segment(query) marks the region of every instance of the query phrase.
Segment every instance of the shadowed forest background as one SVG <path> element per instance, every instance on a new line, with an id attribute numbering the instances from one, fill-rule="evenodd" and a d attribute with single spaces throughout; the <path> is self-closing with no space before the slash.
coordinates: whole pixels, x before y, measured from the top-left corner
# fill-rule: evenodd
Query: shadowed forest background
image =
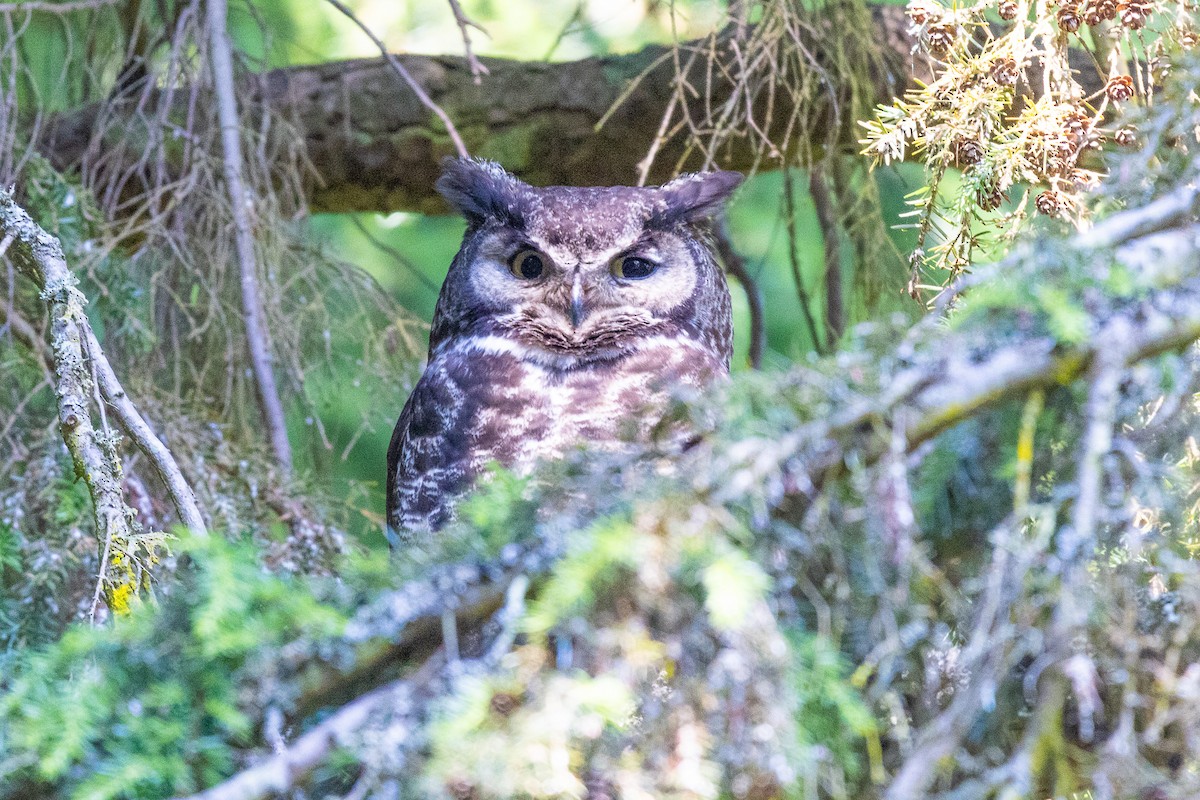
<path id="1" fill-rule="evenodd" d="M 0 798 L 778 798 L 1189 798 L 1200 792 L 1200 568 L 1196 565 L 1200 288 L 1200 111 L 1195 8 L 1186 0 L 989 0 L 873 5 L 861 1 L 597 2 L 34 0 L 0 4 L 0 235 L 6 290 L 0 301 Z M 736 335 L 732 380 L 698 397 L 681 392 L 665 420 L 697 431 L 686 452 L 657 439 L 618 453 L 579 450 L 525 478 L 498 469 L 464 500 L 446 531 L 393 554 L 382 537 L 385 451 L 396 418 L 421 369 L 438 289 L 465 230 L 432 189 L 444 156 L 489 157 L 534 185 L 655 185 L 691 169 L 738 169 L 750 177 L 706 233 L 731 282 Z"/>

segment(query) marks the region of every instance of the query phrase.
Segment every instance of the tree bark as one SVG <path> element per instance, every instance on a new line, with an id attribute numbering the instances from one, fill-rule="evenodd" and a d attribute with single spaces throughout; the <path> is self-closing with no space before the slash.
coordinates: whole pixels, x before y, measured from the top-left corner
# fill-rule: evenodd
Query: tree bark
<path id="1" fill-rule="evenodd" d="M 551 63 L 481 58 L 489 74 L 478 85 L 469 60 L 459 56 L 400 55 L 395 57 L 454 122 L 471 154 L 496 160 L 534 185 L 618 185 L 636 182 L 639 164 L 650 148 L 675 89 L 676 71 L 666 47 L 655 45 L 630 54 L 597 56 L 571 62 Z M 302 142 L 311 170 L 305 190 L 312 212 L 409 211 L 440 214 L 449 211 L 431 187 L 440 173 L 440 159 L 457 151 L 442 122 L 398 77 L 386 58 L 373 58 L 291 67 L 245 77 L 245 125 L 257 127 L 265 109 L 287 120 Z M 49 120 L 37 145 L 58 169 L 68 171 L 109 159 L 112 149 L 129 146 L 138 127 L 159 121 L 136 118 L 135 104 L 129 104 L 130 125 L 100 125 L 101 108 L 95 104 Z M 888 67 L 872 77 L 877 100 L 885 102 L 930 76 L 923 57 L 914 53 L 903 6 L 870 6 L 874 37 Z M 718 167 L 737 170 L 778 167 L 779 161 L 760 163 L 752 143 L 743 139 L 720 151 Z M 687 140 L 680 134 L 662 145 L 647 178 L 652 184 L 671 178 Z M 1090 54 L 1078 49 L 1071 59 L 1088 94 L 1104 87 Z M 784 92 L 773 106 L 770 119 L 755 120 L 765 132 L 779 129 L 793 111 Z M 826 144 L 826 128 L 814 124 L 814 142 L 793 141 L 794 148 L 820 153 Z M 731 83 L 713 75 L 711 104 L 717 108 L 730 95 Z M 844 130 L 842 145 L 848 153 L 858 150 L 856 125 Z M 819 62 L 823 60 L 825 32 L 815 32 L 810 48 Z M 705 85 L 703 58 L 692 69 L 697 86 Z M 185 122 L 182 101 L 179 118 L 167 121 L 173 136 Z M 701 167 L 698 154 L 682 161 L 684 170 Z M 828 116 L 828 109 L 817 106 L 813 116 Z M 620 98 L 620 106 L 604 119 Z"/>
<path id="2" fill-rule="evenodd" d="M 452 56 L 401 55 L 397 58 L 452 120 L 474 156 L 495 159 L 533 185 L 616 185 L 633 183 L 674 91 L 675 69 L 665 46 L 651 46 L 632 54 L 599 56 L 561 64 L 482 58 L 489 74 L 477 85 L 467 58 Z M 287 120 L 304 142 L 306 156 L 313 170 L 306 190 L 313 212 L 390 211 L 447 212 L 432 186 L 440 172 L 440 158 L 456 153 L 443 125 L 398 77 L 384 58 L 374 58 L 281 69 L 246 77 L 245 125 L 258 127 L 257 116 L 267 109 Z M 90 106 L 50 120 L 37 146 L 59 170 L 72 170 L 101 160 L 116 146 L 129 146 L 130 130 L 155 121 L 134 119 L 135 126 L 98 125 L 103 116 L 98 106 Z M 886 100 L 912 83 L 913 60 L 903 7 L 873 7 L 876 40 L 895 68 L 874 77 L 878 96 Z M 679 135 L 663 145 L 647 178 L 652 183 L 669 179 L 684 149 L 685 137 Z M 756 152 L 749 141 L 741 141 L 720 153 L 721 168 L 746 170 L 755 164 Z M 730 84 L 714 80 L 713 104 L 729 94 Z M 781 125 L 791 109 L 780 101 L 772 113 Z M 596 126 L 622 96 L 624 100 L 601 127 Z M 704 85 L 699 62 L 694 69 L 698 85 Z M 684 162 L 685 169 L 701 166 L 696 158 Z M 821 40 L 812 44 L 820 59 Z"/>

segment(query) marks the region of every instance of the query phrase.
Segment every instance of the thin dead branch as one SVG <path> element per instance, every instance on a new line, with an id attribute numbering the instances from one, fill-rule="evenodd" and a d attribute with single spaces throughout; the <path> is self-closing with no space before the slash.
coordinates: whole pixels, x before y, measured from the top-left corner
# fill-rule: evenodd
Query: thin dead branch
<path id="1" fill-rule="evenodd" d="M 416 279 L 418 283 L 437 297 L 441 288 L 428 278 L 413 261 L 398 250 L 375 236 L 359 218 L 351 217 L 352 224 L 367 241 L 374 247 L 390 257 Z"/>
<path id="2" fill-rule="evenodd" d="M 451 9 L 455 20 L 460 30 L 464 48 L 464 54 L 470 67 L 475 84 L 478 85 L 482 83 L 482 76 L 488 74 L 488 68 L 478 59 L 473 50 L 469 31 L 472 27 L 481 32 L 485 32 L 479 25 L 467 17 L 460 4 L 459 0 L 447 0 Z"/>
<path id="3" fill-rule="evenodd" d="M 754 276 L 750 274 L 744 259 L 734 246 L 729 233 L 727 221 L 723 216 L 714 227 L 714 240 L 718 254 L 727 272 L 735 278 L 742 287 L 746 296 L 750 318 L 750 341 L 748 359 L 752 368 L 757 369 L 761 368 L 762 358 L 765 347 L 765 319 L 762 293 Z"/>
<path id="4" fill-rule="evenodd" d="M 824 241 L 825 327 L 829 349 L 834 349 L 845 328 L 845 316 L 842 281 L 841 256 L 841 228 L 838 217 L 837 203 L 827 183 L 824 162 L 816 162 L 809 172 L 809 190 L 815 207 L 817 220 Z"/>
<path id="5" fill-rule="evenodd" d="M 788 241 L 788 257 L 801 311 L 815 351 L 820 354 L 825 352 L 825 346 L 812 313 L 811 307 L 812 299 L 805 282 L 797 250 L 798 245 L 796 212 L 794 196 L 794 185 L 790 168 L 784 168 L 783 175 L 784 212 Z"/>
<path id="6" fill-rule="evenodd" d="M 171 452 L 154 432 L 127 394 L 90 327 L 86 326 L 84 331 L 89 356 L 95 366 L 96 376 L 103 399 L 112 408 L 121 427 L 139 449 L 146 455 L 169 494 L 181 523 L 196 535 L 207 535 L 207 529 L 191 486 L 184 476 Z"/>
<path id="7" fill-rule="evenodd" d="M 38 0 L 30 0 L 26 2 L 6 3 L 0 4 L 0 14 L 34 12 L 62 15 L 82 11 L 88 11 L 119 4 L 122 0 L 70 0 L 63 2 L 45 2 Z"/>
<path id="8" fill-rule="evenodd" d="M 211 63 L 221 135 L 224 174 L 235 228 L 235 247 L 240 279 L 242 308 L 248 348 L 262 414 L 277 466 L 286 479 L 292 472 L 292 451 L 287 437 L 286 418 L 273 370 L 271 349 L 264 321 L 264 310 L 259 285 L 253 235 L 249 212 L 253 202 L 244 185 L 240 122 L 236 102 L 231 45 L 227 28 L 227 8 L 225 0 L 210 0 L 207 17 Z"/>
<path id="9" fill-rule="evenodd" d="M 384 43 L 340 0 L 325 0 L 354 23 L 376 46 L 393 71 L 405 82 L 423 106 L 436 115 L 443 124 L 459 156 L 464 158 L 469 157 L 469 152 L 455 125 L 443 108 L 435 102 L 398 59 L 389 51 Z"/>

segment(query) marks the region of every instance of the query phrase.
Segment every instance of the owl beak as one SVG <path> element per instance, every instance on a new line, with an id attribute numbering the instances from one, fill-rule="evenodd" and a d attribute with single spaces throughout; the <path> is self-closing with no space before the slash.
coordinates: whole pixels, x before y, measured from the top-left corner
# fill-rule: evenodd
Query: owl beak
<path id="1" fill-rule="evenodd" d="M 571 323 L 574 328 L 578 328 L 584 317 L 584 306 L 582 292 L 582 278 L 577 271 L 574 277 L 571 293 L 570 315 L 571 319 Z"/>

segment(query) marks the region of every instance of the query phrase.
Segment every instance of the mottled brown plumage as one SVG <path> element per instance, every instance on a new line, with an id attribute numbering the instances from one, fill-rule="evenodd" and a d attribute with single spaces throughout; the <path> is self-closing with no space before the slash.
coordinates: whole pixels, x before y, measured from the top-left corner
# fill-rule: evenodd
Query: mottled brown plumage
<path id="1" fill-rule="evenodd" d="M 742 180 L 737 173 L 717 172 L 684 176 L 661 187 L 531 188 L 489 161 L 449 159 L 437 188 L 468 220 L 468 228 L 442 288 L 431 331 L 428 366 L 399 417 L 388 452 L 387 517 L 389 538 L 395 543 L 419 531 L 435 529 L 452 516 L 454 499 L 492 461 L 525 473 L 539 460 L 557 456 L 579 444 L 615 444 L 644 437 L 657 420 L 675 386 L 703 386 L 728 372 L 732 343 L 730 300 L 724 279 L 699 230 Z"/>

